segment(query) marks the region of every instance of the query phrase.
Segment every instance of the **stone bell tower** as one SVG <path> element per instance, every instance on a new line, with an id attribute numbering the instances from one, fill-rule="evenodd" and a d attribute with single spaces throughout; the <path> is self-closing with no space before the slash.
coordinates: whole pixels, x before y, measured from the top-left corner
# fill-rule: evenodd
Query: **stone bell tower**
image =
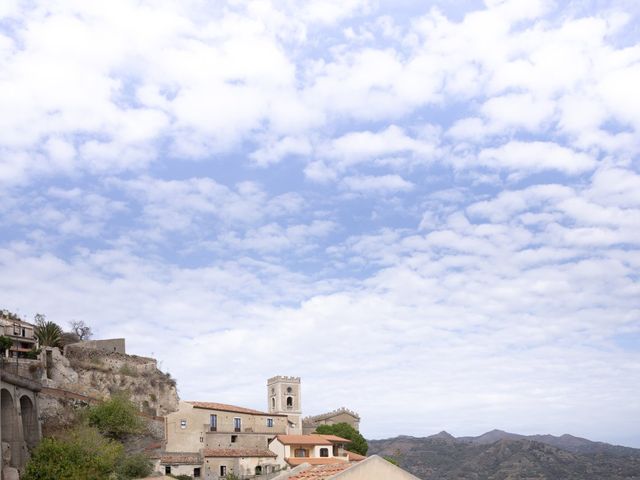
<path id="1" fill-rule="evenodd" d="M 302 423 L 301 418 L 302 414 L 301 403 L 301 381 L 300 377 L 276 376 L 267 380 L 268 406 L 268 412 L 274 414 L 285 414 L 288 418 L 288 423 L 287 434 L 302 434 Z"/>

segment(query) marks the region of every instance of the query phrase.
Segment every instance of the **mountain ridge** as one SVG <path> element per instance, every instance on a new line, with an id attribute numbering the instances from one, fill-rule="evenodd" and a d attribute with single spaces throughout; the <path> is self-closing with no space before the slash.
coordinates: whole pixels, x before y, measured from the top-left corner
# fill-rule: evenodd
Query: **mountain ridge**
<path id="1" fill-rule="evenodd" d="M 497 430 L 492 430 L 476 437 L 455 437 L 445 431 L 426 437 L 401 436 L 379 440 L 369 440 L 369 453 L 382 455 L 394 459 L 404 468 L 424 480 L 511 480 L 522 479 L 551 480 L 640 480 L 640 449 L 607 444 L 565 434 L 560 436 L 547 435 L 523 435 Z"/>

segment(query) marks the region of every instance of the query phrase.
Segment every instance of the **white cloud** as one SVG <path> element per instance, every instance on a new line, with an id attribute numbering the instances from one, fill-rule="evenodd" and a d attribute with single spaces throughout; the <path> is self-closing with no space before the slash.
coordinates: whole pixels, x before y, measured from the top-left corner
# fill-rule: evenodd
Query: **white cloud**
<path id="1" fill-rule="evenodd" d="M 351 176 L 343 178 L 343 185 L 350 190 L 358 192 L 394 192 L 411 190 L 414 186 L 412 183 L 405 180 L 398 175 L 385 175 L 381 176 Z"/>
<path id="2" fill-rule="evenodd" d="M 579 174 L 594 169 L 596 162 L 590 155 L 572 150 L 554 143 L 537 141 L 529 142 L 512 141 L 497 148 L 486 148 L 480 151 L 478 158 L 480 164 L 500 169 L 505 169 L 518 172 L 537 172 L 547 170 L 556 170 L 571 175 Z"/>

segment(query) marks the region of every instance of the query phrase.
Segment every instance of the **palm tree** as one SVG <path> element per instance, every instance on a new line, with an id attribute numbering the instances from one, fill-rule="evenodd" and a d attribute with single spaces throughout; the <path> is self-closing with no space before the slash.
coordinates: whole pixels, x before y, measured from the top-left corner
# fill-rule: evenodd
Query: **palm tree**
<path id="1" fill-rule="evenodd" d="M 41 347 L 61 347 L 62 345 L 63 330 L 55 323 L 50 321 L 46 321 L 42 318 L 37 320 L 34 331 L 35 335 L 38 340 Z"/>

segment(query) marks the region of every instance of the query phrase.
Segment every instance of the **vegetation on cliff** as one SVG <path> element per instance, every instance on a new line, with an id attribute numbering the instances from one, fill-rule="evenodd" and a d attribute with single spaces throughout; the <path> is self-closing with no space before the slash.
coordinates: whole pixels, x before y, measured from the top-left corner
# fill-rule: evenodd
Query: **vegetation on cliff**
<path id="1" fill-rule="evenodd" d="M 42 441 L 34 450 L 26 468 L 24 479 L 29 480 L 125 480 L 144 477 L 151 473 L 152 467 L 149 461 L 144 455 L 138 454 L 129 455 L 121 442 L 129 436 L 141 433 L 142 425 L 136 414 L 136 406 L 124 396 L 117 396 L 101 404 L 93 407 L 86 412 L 80 413 L 74 426 Z"/>

